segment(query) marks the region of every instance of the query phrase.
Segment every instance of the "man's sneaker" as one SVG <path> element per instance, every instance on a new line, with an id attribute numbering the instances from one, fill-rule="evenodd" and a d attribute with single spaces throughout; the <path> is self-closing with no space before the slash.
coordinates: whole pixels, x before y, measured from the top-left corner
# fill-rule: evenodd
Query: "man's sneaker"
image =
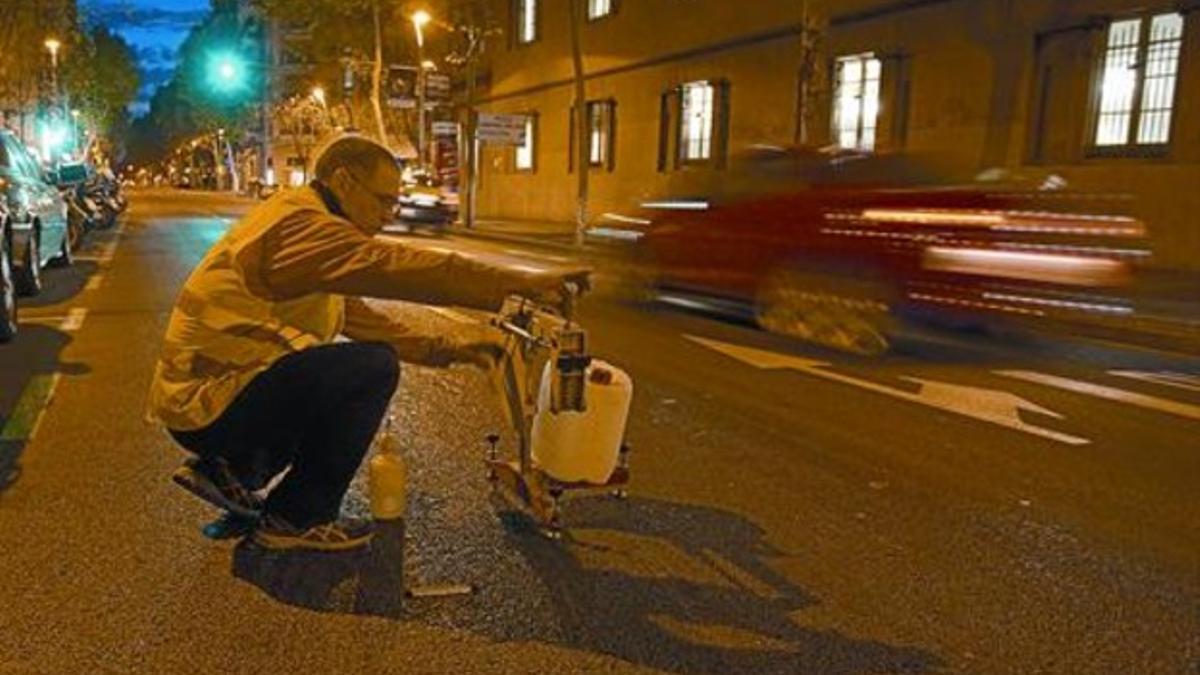
<path id="1" fill-rule="evenodd" d="M 223 510 L 249 518 L 258 518 L 262 509 L 262 500 L 244 487 L 233 474 L 224 460 L 217 458 L 190 458 L 171 476 L 174 482 L 198 497 Z"/>
<path id="2" fill-rule="evenodd" d="M 264 517 L 252 535 L 252 541 L 265 548 L 276 550 L 288 550 L 299 549 L 319 551 L 345 551 L 365 546 L 370 542 L 373 534 L 373 525 L 369 520 L 346 519 L 314 525 L 306 529 L 296 528 L 277 517 L 268 515 Z"/>

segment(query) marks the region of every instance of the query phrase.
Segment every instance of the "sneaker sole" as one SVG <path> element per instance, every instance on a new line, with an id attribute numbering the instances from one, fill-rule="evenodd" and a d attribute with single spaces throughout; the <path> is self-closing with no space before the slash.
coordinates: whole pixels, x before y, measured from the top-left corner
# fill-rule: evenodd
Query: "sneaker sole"
<path id="1" fill-rule="evenodd" d="M 281 551 L 286 550 L 299 550 L 331 552 L 347 551 L 365 547 L 372 541 L 373 533 L 365 535 L 361 537 L 340 542 L 317 542 L 288 535 L 276 535 L 264 532 L 260 529 L 255 531 L 251 537 L 253 542 L 266 549 Z"/>
<path id="2" fill-rule="evenodd" d="M 248 508 L 225 497 L 208 479 L 201 476 L 190 467 L 184 466 L 176 470 L 172 476 L 172 481 L 197 497 L 220 509 L 249 518 L 256 518 L 260 516 L 260 511 Z"/>

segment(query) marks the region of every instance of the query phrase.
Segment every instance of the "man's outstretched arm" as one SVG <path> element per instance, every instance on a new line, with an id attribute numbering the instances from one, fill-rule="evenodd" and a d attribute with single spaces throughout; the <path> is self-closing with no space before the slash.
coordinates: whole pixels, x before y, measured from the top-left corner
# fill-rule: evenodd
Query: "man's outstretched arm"
<path id="1" fill-rule="evenodd" d="M 288 299 L 314 292 L 326 292 L 352 296 L 396 299 L 429 304 L 462 306 L 490 310 L 497 309 L 508 295 L 518 293 L 552 303 L 561 299 L 563 279 L 573 276 L 559 273 L 535 274 L 492 265 L 452 252 L 424 249 L 379 240 L 366 235 L 348 221 L 319 211 L 296 213 L 271 229 L 256 249 L 247 251 L 239 262 L 245 267 L 252 290 L 277 299 Z M 586 278 L 586 272 L 578 271 L 574 276 Z"/>

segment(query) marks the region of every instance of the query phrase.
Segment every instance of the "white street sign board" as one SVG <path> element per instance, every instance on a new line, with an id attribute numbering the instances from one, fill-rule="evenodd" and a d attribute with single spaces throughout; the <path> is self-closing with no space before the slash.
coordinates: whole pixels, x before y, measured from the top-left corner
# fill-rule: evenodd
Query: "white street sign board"
<path id="1" fill-rule="evenodd" d="M 525 143 L 526 115 L 518 115 L 487 113 L 480 112 L 478 116 L 476 135 L 479 140 L 487 143 L 503 145 L 521 145 Z"/>
<path id="2" fill-rule="evenodd" d="M 451 121 L 434 121 L 432 124 L 432 134 L 435 136 L 457 136 L 458 130 L 458 123 Z"/>

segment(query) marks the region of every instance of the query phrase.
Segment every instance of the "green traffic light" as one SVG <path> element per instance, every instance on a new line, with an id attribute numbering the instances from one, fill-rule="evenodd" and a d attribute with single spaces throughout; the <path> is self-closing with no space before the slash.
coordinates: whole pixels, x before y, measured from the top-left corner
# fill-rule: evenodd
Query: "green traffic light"
<path id="1" fill-rule="evenodd" d="M 244 61 L 239 55 L 229 52 L 218 52 L 209 56 L 207 83 L 214 92 L 224 95 L 231 95 L 239 93 L 247 88 L 247 80 L 246 65 Z"/>

